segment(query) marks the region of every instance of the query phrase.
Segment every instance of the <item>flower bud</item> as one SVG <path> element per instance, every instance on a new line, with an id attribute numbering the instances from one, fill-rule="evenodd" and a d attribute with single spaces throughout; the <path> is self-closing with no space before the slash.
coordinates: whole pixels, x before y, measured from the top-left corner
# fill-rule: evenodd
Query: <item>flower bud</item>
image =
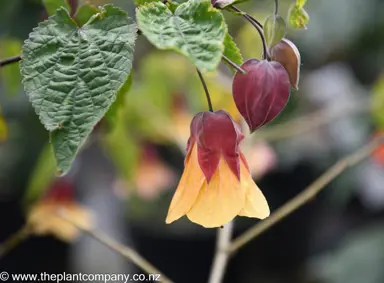
<path id="1" fill-rule="evenodd" d="M 283 65 L 287 72 L 289 76 L 290 83 L 292 88 L 298 90 L 298 87 L 300 75 L 300 71 L 301 57 L 299 51 L 295 45 L 289 40 L 284 38 L 284 39 L 271 48 L 270 53 L 272 60 L 278 62 Z"/>
<path id="2" fill-rule="evenodd" d="M 249 127 L 251 132 L 266 124 L 276 117 L 285 107 L 288 101 L 290 92 L 290 85 L 288 73 L 282 65 L 278 62 L 260 61 L 256 59 L 251 59 L 246 62 L 240 67 L 248 73 L 244 74 L 237 72 L 233 82 L 233 94 L 236 106 L 241 114 L 245 119 Z"/>

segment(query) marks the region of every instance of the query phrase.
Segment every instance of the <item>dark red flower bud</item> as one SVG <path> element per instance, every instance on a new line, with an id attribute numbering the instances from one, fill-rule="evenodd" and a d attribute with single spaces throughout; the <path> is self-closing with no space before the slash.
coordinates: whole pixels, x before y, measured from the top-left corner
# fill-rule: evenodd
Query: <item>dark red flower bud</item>
<path id="1" fill-rule="evenodd" d="M 284 67 L 279 62 L 260 61 L 256 59 L 252 59 L 247 61 L 240 67 L 248 73 L 244 74 L 237 72 L 234 78 L 233 85 L 233 94 L 236 106 L 241 114 L 245 119 L 249 126 L 251 132 L 266 124 L 276 117 L 285 107 L 288 101 L 290 92 L 290 83 L 288 74 Z"/>
<path id="2" fill-rule="evenodd" d="M 278 62 L 282 64 L 286 70 L 289 76 L 291 87 L 298 90 L 298 87 L 300 75 L 300 71 L 301 57 L 299 51 L 294 43 L 289 40 L 284 38 L 279 43 L 272 47 L 270 51 L 272 60 Z"/>
<path id="3" fill-rule="evenodd" d="M 220 158 L 223 157 L 234 174 L 240 179 L 239 143 L 244 137 L 238 125 L 234 122 L 229 114 L 226 111 L 221 110 L 214 112 L 207 112 L 209 111 L 198 113 L 193 119 L 191 125 L 191 136 L 188 142 L 188 152 L 190 153 L 192 146 L 196 143 L 198 151 L 198 162 L 208 182 L 209 182 L 216 170 L 219 164 Z"/>

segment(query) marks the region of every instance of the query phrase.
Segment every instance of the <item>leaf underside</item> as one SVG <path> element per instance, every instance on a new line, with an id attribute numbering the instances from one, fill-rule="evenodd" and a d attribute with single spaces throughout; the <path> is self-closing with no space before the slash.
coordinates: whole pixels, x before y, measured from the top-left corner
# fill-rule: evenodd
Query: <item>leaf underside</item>
<path id="1" fill-rule="evenodd" d="M 95 125 L 104 115 L 116 98 L 116 94 L 129 75 L 132 68 L 133 52 L 137 29 L 134 23 L 125 12 L 111 5 L 105 5 L 98 14 L 92 17 L 83 27 L 79 28 L 64 8 L 57 10 L 56 14 L 40 24 L 29 36 L 23 47 L 23 59 L 21 63 L 21 70 L 25 90 L 37 114 L 47 130 L 51 132 L 51 141 L 59 172 L 64 173 L 68 171 L 75 156 Z"/>

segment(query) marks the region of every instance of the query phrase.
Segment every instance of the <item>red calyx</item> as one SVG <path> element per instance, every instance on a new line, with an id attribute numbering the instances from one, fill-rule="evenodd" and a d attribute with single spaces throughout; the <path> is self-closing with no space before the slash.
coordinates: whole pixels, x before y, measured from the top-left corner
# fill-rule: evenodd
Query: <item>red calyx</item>
<path id="1" fill-rule="evenodd" d="M 60 202 L 72 202 L 74 199 L 74 194 L 73 187 L 72 183 L 67 180 L 63 178 L 58 178 L 53 181 L 53 182 L 50 186 L 50 187 L 43 199 L 47 201 Z"/>
<path id="2" fill-rule="evenodd" d="M 191 145 L 195 143 L 197 144 L 198 154 L 198 161 L 208 183 L 217 169 L 221 156 L 225 159 L 234 174 L 240 179 L 239 144 L 244 137 L 238 125 L 234 122 L 229 114 L 226 111 L 220 110 L 215 112 L 202 112 L 197 114 L 192 121 L 191 126 L 191 136 L 188 142 L 188 151 L 191 151 Z"/>
<path id="3" fill-rule="evenodd" d="M 236 73 L 233 83 L 233 94 L 236 106 L 241 114 L 245 119 L 251 131 L 252 132 L 274 119 L 285 107 L 288 101 L 290 93 L 290 83 L 288 74 L 284 67 L 279 62 L 260 61 L 256 59 L 252 59 L 245 62 L 241 67 L 247 72 L 246 74 Z"/>

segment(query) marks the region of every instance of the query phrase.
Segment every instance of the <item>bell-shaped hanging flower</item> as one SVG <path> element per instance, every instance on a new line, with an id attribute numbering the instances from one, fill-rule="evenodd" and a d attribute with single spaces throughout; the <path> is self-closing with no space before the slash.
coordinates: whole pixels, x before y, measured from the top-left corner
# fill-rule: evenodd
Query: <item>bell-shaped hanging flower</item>
<path id="1" fill-rule="evenodd" d="M 69 218 L 74 220 L 77 223 L 82 226 L 90 229 L 93 225 L 93 214 L 85 207 L 76 202 L 73 195 L 73 188 L 72 184 L 64 179 L 57 179 L 52 184 L 47 194 L 40 200 L 32 206 L 27 216 L 27 224 L 33 234 L 39 236 L 48 235 L 52 235 L 66 242 L 71 242 L 77 238 L 80 234 L 79 229 L 58 215 L 58 210 L 63 210 Z"/>
<path id="2" fill-rule="evenodd" d="M 285 107 L 288 101 L 290 92 L 290 83 L 288 74 L 283 66 L 277 62 L 270 62 L 266 60 L 260 61 L 256 59 L 249 59 L 241 67 L 248 73 L 244 74 L 237 72 L 233 81 L 233 96 L 237 107 L 249 126 L 251 132 L 266 124 L 276 117 Z"/>
<path id="3" fill-rule="evenodd" d="M 203 112 L 196 115 L 191 124 L 191 135 L 188 142 L 187 153 L 185 161 L 185 168 L 179 184 L 171 203 L 165 223 L 170 223 L 186 215 L 191 221 L 208 228 L 222 226 L 238 215 L 263 219 L 269 216 L 270 211 L 265 197 L 254 182 L 248 168 L 245 158 L 239 149 L 239 144 L 244 137 L 240 130 L 239 126 L 235 123 L 227 112 L 221 110 L 216 112 Z"/>

